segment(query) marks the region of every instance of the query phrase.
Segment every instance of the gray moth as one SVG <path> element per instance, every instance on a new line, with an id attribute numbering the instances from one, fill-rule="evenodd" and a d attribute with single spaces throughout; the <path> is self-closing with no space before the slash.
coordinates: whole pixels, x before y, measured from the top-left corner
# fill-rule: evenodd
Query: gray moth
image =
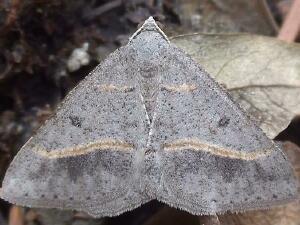
<path id="1" fill-rule="evenodd" d="M 54 115 L 22 148 L 16 156 L 8 169 L 3 182 L 1 197 L 12 203 L 24 206 L 83 210 L 94 217 L 115 216 L 132 209 L 154 199 L 197 215 L 265 208 L 288 202 L 296 198 L 297 192 L 297 184 L 290 163 L 280 148 L 262 132 L 220 86 L 191 58 L 171 43 L 151 16 L 138 31 L 130 38 L 129 43 L 112 53 L 83 80 L 78 86 L 69 93 Z"/>

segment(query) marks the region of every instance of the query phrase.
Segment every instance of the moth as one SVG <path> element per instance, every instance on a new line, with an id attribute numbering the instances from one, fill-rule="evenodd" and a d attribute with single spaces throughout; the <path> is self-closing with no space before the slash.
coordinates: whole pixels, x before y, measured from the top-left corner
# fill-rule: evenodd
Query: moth
<path id="1" fill-rule="evenodd" d="M 274 142 L 267 137 L 219 85 L 190 57 L 171 43 L 151 16 L 137 32 L 130 38 L 129 43 L 112 53 L 83 80 L 78 86 L 69 93 L 54 115 L 22 148 L 16 156 L 8 169 L 3 182 L 1 197 L 9 202 L 20 205 L 34 207 L 73 209 L 86 212 L 94 217 L 115 216 L 139 206 L 153 199 L 160 201 L 193 214 L 211 214 L 262 208 L 266 208 L 291 201 L 296 198 L 297 184 L 290 164 L 283 152 Z"/>

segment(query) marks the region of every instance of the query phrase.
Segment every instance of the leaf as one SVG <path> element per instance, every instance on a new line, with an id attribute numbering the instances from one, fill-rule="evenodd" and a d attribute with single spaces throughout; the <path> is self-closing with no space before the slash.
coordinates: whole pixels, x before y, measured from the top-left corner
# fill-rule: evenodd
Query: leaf
<path id="1" fill-rule="evenodd" d="M 300 217 L 299 214 L 300 208 L 298 203 L 291 203 L 286 206 L 274 208 L 269 210 L 249 211 L 249 212 L 234 214 L 228 214 L 220 215 L 219 218 L 221 224 L 232 225 L 300 225 L 299 221 Z"/>
<path id="2" fill-rule="evenodd" d="M 18 206 L 12 206 L 9 213 L 9 225 L 22 225 L 26 224 L 24 222 L 24 213 L 23 208 L 22 208 Z"/>
<path id="3" fill-rule="evenodd" d="M 196 216 L 194 216 L 184 211 L 179 210 L 168 206 L 165 206 L 164 208 L 159 211 L 152 217 L 146 222 L 142 225 L 158 225 L 162 224 L 169 225 L 181 225 L 185 224 L 194 225 L 199 225 L 199 222 Z"/>
<path id="4" fill-rule="evenodd" d="M 200 32 L 209 32 L 213 33 L 228 32 L 244 32 L 268 35 L 275 34 L 278 28 L 276 23 L 266 4 L 266 0 L 256 0 L 252 1 L 238 0 L 177 0 L 173 1 L 168 1 L 164 4 L 177 15 L 181 25 L 180 29 L 188 31 L 194 30 Z M 179 30 L 176 26 L 174 30 Z"/>
<path id="5" fill-rule="evenodd" d="M 171 41 L 184 50 L 203 66 L 218 82 L 228 89 L 234 100 L 239 103 L 244 110 L 251 116 L 270 138 L 274 138 L 283 130 L 288 126 L 293 117 L 300 113 L 300 44 L 288 44 L 277 40 L 273 38 L 246 34 L 218 34 L 214 35 L 204 34 L 194 34 L 174 37 Z"/>

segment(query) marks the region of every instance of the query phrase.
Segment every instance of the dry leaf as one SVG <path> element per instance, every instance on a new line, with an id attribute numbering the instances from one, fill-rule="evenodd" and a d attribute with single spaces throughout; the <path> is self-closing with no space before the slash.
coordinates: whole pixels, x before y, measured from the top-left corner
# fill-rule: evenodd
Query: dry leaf
<path id="1" fill-rule="evenodd" d="M 300 225 L 300 208 L 298 203 L 292 203 L 285 206 L 271 209 L 269 210 L 249 211 L 249 212 L 234 214 L 227 214 L 219 216 L 220 223 L 224 225 Z"/>
<path id="2" fill-rule="evenodd" d="M 186 225 L 184 224 L 193 225 L 199 225 L 199 222 L 196 216 L 194 216 L 184 211 L 178 210 L 177 209 L 166 206 L 164 208 L 159 211 L 153 216 L 145 223 L 142 225 L 162 225 L 160 224 L 169 225 Z"/>
<path id="3" fill-rule="evenodd" d="M 202 65 L 215 79 L 229 90 L 232 96 L 253 118 L 270 138 L 274 138 L 283 130 L 288 126 L 293 117 L 300 113 L 300 44 L 288 44 L 272 38 L 260 36 L 243 34 L 220 34 L 216 35 L 198 34 L 192 35 L 184 35 L 173 38 L 171 41 L 184 50 Z"/>
<path id="4" fill-rule="evenodd" d="M 24 209 L 22 207 L 16 206 L 15 205 L 10 208 L 9 217 L 9 225 L 24 225 L 25 223 L 24 215 L 24 211 L 23 211 Z"/>
<path id="5" fill-rule="evenodd" d="M 251 1 L 237 0 L 226 0 L 228 1 L 220 0 L 175 0 L 170 7 L 178 16 L 183 27 L 181 28 L 188 30 L 193 29 L 199 32 L 245 32 L 268 35 L 273 34 L 278 28 L 271 14 L 265 4 L 265 0 L 255 0 Z"/>
<path id="6" fill-rule="evenodd" d="M 46 225 L 62 225 L 69 224 L 72 222 L 73 218 L 73 212 L 68 210 L 49 209 L 35 209 L 35 211 L 38 216 L 38 220 L 41 224 Z"/>
<path id="7" fill-rule="evenodd" d="M 219 220 L 218 215 L 202 215 L 204 216 L 199 216 L 199 219 L 200 225 L 221 225 L 221 224 Z"/>

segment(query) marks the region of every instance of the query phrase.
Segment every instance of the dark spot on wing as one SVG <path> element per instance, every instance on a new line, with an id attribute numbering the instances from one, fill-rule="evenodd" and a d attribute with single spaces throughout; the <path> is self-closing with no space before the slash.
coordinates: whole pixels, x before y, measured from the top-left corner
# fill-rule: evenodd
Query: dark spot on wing
<path id="1" fill-rule="evenodd" d="M 223 117 L 219 120 L 218 125 L 220 127 L 225 127 L 229 124 L 230 120 L 231 119 L 225 116 Z"/>
<path id="2" fill-rule="evenodd" d="M 77 116 L 69 116 L 70 121 L 71 119 L 71 123 L 73 126 L 80 127 L 81 127 L 81 125 L 83 120 L 84 119 Z"/>
<path id="3" fill-rule="evenodd" d="M 126 89 L 125 89 L 124 93 L 125 91 L 125 93 L 132 92 L 135 90 L 135 87 L 130 87 Z"/>

